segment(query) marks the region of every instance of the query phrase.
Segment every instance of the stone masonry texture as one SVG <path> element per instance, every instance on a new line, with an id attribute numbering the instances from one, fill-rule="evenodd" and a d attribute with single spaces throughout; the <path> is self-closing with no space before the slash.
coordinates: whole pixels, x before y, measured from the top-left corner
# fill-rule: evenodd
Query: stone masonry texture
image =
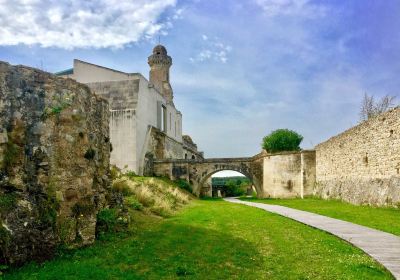
<path id="1" fill-rule="evenodd" d="M 35 69 L 22 66 L 13 66 L 0 61 L 0 264 L 18 265 L 31 260 L 41 261 L 52 257 L 57 245 L 63 244 L 69 247 L 78 247 L 92 243 L 95 237 L 96 217 L 98 211 L 105 206 L 110 194 L 109 167 L 110 148 L 109 129 L 109 111 L 107 102 L 91 93 L 88 87 L 69 79 L 63 79 Z"/>
<path id="2" fill-rule="evenodd" d="M 319 195 L 324 198 L 330 198 L 341 199 L 354 204 L 366 204 L 380 206 L 400 206 L 400 108 L 398 107 L 385 113 L 368 120 L 316 146 L 316 181 L 315 194 Z"/>

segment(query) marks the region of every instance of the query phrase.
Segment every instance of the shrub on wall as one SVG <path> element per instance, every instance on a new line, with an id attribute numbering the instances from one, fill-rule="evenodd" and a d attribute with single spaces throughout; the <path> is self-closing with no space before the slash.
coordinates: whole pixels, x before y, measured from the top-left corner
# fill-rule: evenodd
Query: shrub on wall
<path id="1" fill-rule="evenodd" d="M 268 152 L 272 153 L 286 151 L 300 151 L 300 144 L 304 137 L 294 131 L 287 129 L 279 129 L 272 132 L 268 135 L 263 138 L 262 147 L 264 149 Z"/>

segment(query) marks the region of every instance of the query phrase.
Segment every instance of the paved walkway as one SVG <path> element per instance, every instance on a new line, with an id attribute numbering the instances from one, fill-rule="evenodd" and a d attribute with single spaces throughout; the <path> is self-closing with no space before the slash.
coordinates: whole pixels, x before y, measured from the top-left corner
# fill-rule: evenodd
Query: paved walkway
<path id="1" fill-rule="evenodd" d="M 233 198 L 225 198 L 225 200 L 229 202 L 242 204 L 255 207 L 274 213 L 278 214 L 330 233 L 339 237 L 342 239 L 347 241 L 364 251 L 388 269 L 393 274 L 395 278 L 400 280 L 400 237 L 388 233 L 340 220 L 308 212 L 277 205 L 273 205 L 243 201 Z"/>

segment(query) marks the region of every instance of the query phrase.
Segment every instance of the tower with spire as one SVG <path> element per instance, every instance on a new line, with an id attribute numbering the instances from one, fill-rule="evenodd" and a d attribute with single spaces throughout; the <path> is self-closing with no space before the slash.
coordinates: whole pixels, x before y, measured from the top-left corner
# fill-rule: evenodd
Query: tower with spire
<path id="1" fill-rule="evenodd" d="M 172 88 L 170 84 L 169 74 L 170 68 L 172 64 L 172 58 L 169 56 L 165 47 L 159 44 L 160 45 L 155 46 L 153 50 L 153 54 L 148 57 L 148 63 L 150 67 L 150 73 L 149 78 L 150 82 L 164 97 L 168 103 L 173 103 L 173 92 Z"/>

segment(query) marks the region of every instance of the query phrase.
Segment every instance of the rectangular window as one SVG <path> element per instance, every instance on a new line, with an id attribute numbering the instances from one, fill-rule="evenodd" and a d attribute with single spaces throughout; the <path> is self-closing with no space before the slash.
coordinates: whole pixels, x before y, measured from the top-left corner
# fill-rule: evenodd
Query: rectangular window
<path id="1" fill-rule="evenodd" d="M 166 132 L 167 130 L 167 110 L 165 106 L 163 105 L 162 104 L 161 117 L 161 125 L 162 131 Z"/>
<path id="2" fill-rule="evenodd" d="M 175 120 L 175 127 L 174 125 L 175 131 L 175 138 L 177 135 L 177 123 Z"/>
<path id="3" fill-rule="evenodd" d="M 172 114 L 171 112 L 169 118 L 170 116 L 169 121 L 170 126 L 169 127 L 171 131 L 172 129 Z"/>

